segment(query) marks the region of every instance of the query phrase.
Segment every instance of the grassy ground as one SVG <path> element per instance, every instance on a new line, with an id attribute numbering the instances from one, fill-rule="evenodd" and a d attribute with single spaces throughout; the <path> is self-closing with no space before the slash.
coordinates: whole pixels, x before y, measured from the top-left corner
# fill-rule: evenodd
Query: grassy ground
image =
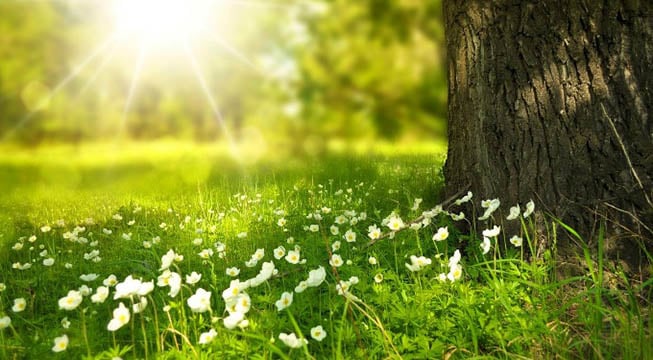
<path id="1" fill-rule="evenodd" d="M 519 216 L 523 226 L 518 234 L 502 233 L 489 239 L 490 250 L 481 248 L 482 240 L 455 231 L 451 214 L 458 212 L 455 206 L 444 212 L 434 211 L 441 186 L 442 148 L 430 147 L 413 152 L 389 148 L 364 152 L 353 149 L 318 158 L 294 158 L 280 151 L 257 158 L 247 157 L 236 161 L 220 147 L 165 143 L 147 145 L 59 147 L 28 150 L 4 148 L 0 153 L 0 329 L 0 358 L 66 357 L 121 358 L 387 358 L 652 358 L 651 325 L 649 318 L 652 280 L 635 283 L 616 270 L 591 261 L 586 275 L 558 280 L 553 262 L 525 262 L 523 248 L 530 245 L 530 217 Z M 467 220 L 480 229 L 491 229 L 507 220 L 477 221 L 468 213 Z M 367 246 L 375 225 L 383 235 L 374 245 Z M 516 234 L 524 244 L 518 248 L 506 240 Z M 411 221 L 425 216 L 430 219 L 410 226 Z M 483 213 L 477 197 L 470 201 Z M 106 280 L 115 274 L 117 286 Z M 66 350 L 55 353 L 57 342 Z M 124 281 L 130 276 L 141 281 Z"/>

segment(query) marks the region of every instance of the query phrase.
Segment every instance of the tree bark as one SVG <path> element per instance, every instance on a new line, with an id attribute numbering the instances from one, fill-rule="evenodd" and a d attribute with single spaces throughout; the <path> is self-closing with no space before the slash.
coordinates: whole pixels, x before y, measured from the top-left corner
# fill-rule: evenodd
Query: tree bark
<path id="1" fill-rule="evenodd" d="M 608 247 L 623 256 L 630 255 L 641 260 L 633 237 L 653 239 L 653 131 L 651 123 L 653 100 L 653 2 L 648 0 L 537 0 L 519 1 L 497 0 L 444 0 L 444 11 L 448 56 L 449 106 L 449 151 L 444 171 L 448 195 L 469 185 L 476 198 L 500 198 L 504 208 L 534 199 L 539 210 L 552 214 L 576 229 L 588 242 L 595 241 L 598 220 L 608 220 Z"/>

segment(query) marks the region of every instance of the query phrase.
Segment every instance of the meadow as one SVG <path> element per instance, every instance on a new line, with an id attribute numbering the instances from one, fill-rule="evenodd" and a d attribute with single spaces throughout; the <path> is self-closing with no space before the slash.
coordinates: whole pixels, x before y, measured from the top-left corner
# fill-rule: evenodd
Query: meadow
<path id="1" fill-rule="evenodd" d="M 653 357 L 652 324 L 649 320 L 653 279 L 633 279 L 586 247 L 581 274 L 563 274 L 554 260 L 555 248 L 549 249 L 542 259 L 532 260 L 527 255 L 536 232 L 530 204 L 502 204 L 499 198 L 486 199 L 462 192 L 458 199 L 442 199 L 444 146 L 401 149 L 391 147 L 345 148 L 320 156 L 296 157 L 286 151 L 248 154 L 236 159 L 220 146 L 162 142 L 150 144 L 55 146 L 32 149 L 2 147 L 0 154 L 0 358 L 169 359 L 330 359 L 597 358 L 647 359 Z M 546 225 L 552 235 L 566 226 L 550 218 Z M 512 212 L 508 220 L 493 214 L 498 207 Z M 470 234 L 458 231 L 457 223 L 469 225 Z M 459 210 L 471 203 L 475 211 L 465 214 Z M 588 240 L 577 238 L 581 247 Z"/>

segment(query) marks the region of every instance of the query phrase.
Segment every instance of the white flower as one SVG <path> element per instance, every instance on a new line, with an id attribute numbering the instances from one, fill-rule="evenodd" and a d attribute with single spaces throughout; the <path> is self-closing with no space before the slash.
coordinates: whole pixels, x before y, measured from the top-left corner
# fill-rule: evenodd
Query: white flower
<path id="1" fill-rule="evenodd" d="M 375 275 L 374 280 L 377 283 L 381 283 L 384 279 L 384 277 L 382 273 L 379 273 Z"/>
<path id="2" fill-rule="evenodd" d="M 123 219 L 123 217 L 119 214 L 115 214 L 111 217 L 115 220 L 119 221 Z"/>
<path id="3" fill-rule="evenodd" d="M 235 279 L 230 282 L 230 287 L 224 290 L 222 294 L 224 301 L 228 303 L 237 297 L 240 293 L 248 288 L 249 284 L 248 282 L 242 282 L 237 279 Z"/>
<path id="4" fill-rule="evenodd" d="M 419 207 L 423 200 L 422 198 L 416 198 L 415 200 L 414 198 L 414 203 L 411 209 L 412 211 L 416 211 L 420 208 Z"/>
<path id="5" fill-rule="evenodd" d="M 315 224 L 311 224 L 308 228 L 309 231 L 312 232 L 318 232 L 319 230 L 319 225 Z"/>
<path id="6" fill-rule="evenodd" d="M 107 277 L 107 278 L 103 280 L 103 285 L 108 287 L 112 287 L 116 285 L 118 283 L 117 278 L 115 275 L 112 274 Z"/>
<path id="7" fill-rule="evenodd" d="M 300 339 L 293 333 L 288 334 L 284 333 L 280 333 L 278 337 L 286 346 L 293 348 L 299 348 L 307 344 L 309 342 L 305 339 Z"/>
<path id="8" fill-rule="evenodd" d="M 459 250 L 457 248 L 454 253 L 452 257 L 449 258 L 449 267 L 451 267 L 454 265 L 458 264 L 461 259 L 461 255 Z"/>
<path id="9" fill-rule="evenodd" d="M 257 260 L 253 258 L 250 259 L 244 263 L 245 266 L 249 268 L 255 267 L 258 263 L 258 260 Z"/>
<path id="10" fill-rule="evenodd" d="M 61 323 L 62 328 L 67 329 L 70 327 L 71 323 L 67 317 L 65 317 L 61 320 L 60 324 Z"/>
<path id="11" fill-rule="evenodd" d="M 457 263 L 450 267 L 450 272 L 445 276 L 452 282 L 453 282 L 459 279 L 462 275 L 462 267 L 458 264 Z"/>
<path id="12" fill-rule="evenodd" d="M 258 248 L 252 256 L 251 258 L 256 260 L 259 261 L 263 259 L 265 254 L 265 250 L 262 248 Z"/>
<path id="13" fill-rule="evenodd" d="M 286 256 L 285 258 L 288 263 L 294 264 L 298 264 L 300 261 L 300 252 L 297 250 L 290 250 Z"/>
<path id="14" fill-rule="evenodd" d="M 294 288 L 295 293 L 301 293 L 307 289 L 308 288 L 308 284 L 307 281 L 303 280 L 304 281 L 300 281 L 300 283 Z"/>
<path id="15" fill-rule="evenodd" d="M 462 212 L 461 212 L 458 214 L 451 213 L 450 216 L 452 220 L 456 221 L 460 221 L 465 219 L 465 214 Z"/>
<path id="16" fill-rule="evenodd" d="M 337 225 L 341 225 L 346 223 L 347 222 L 347 218 L 343 215 L 340 215 L 336 217 L 334 221 Z"/>
<path id="17" fill-rule="evenodd" d="M 52 351 L 55 352 L 61 352 L 66 350 L 69 342 L 68 336 L 64 334 L 64 335 L 55 338 L 54 341 L 54 346 L 52 347 Z"/>
<path id="18" fill-rule="evenodd" d="M 405 263 L 405 265 L 411 272 L 415 272 L 420 270 L 426 266 L 430 265 L 432 262 L 432 260 L 423 256 L 418 257 L 414 255 L 410 256 L 411 264 Z"/>
<path id="19" fill-rule="evenodd" d="M 14 304 L 12 307 L 12 311 L 17 313 L 20 312 L 24 311 L 26 307 L 26 300 L 23 298 L 17 298 L 15 299 L 14 300 Z"/>
<path id="20" fill-rule="evenodd" d="M 146 297 L 141 297 L 139 302 L 134 303 L 132 307 L 134 315 L 135 314 L 140 313 L 143 311 L 144 311 L 148 304 L 148 301 Z"/>
<path id="21" fill-rule="evenodd" d="M 372 225 L 368 227 L 368 237 L 373 240 L 379 239 L 381 235 L 381 231 L 376 225 Z"/>
<path id="22" fill-rule="evenodd" d="M 87 286 L 88 285 L 82 284 L 78 289 L 78 290 L 83 297 L 88 296 L 92 293 L 92 289 Z"/>
<path id="23" fill-rule="evenodd" d="M 217 335 L 217 334 L 216 330 L 212 329 L 211 329 L 207 332 L 205 332 L 200 335 L 198 344 L 199 343 L 200 345 L 204 345 L 208 344 L 214 340 Z"/>
<path id="24" fill-rule="evenodd" d="M 501 229 L 500 226 L 495 225 L 492 229 L 487 229 L 482 232 L 483 236 L 486 237 L 490 238 L 491 237 L 495 237 L 499 235 Z"/>
<path id="25" fill-rule="evenodd" d="M 341 246 L 341 242 L 339 241 L 334 241 L 332 245 L 331 246 L 332 251 L 334 252 L 339 250 Z"/>
<path id="26" fill-rule="evenodd" d="M 293 293 L 289 292 L 284 292 L 281 296 L 281 298 L 275 302 L 276 308 L 277 306 L 278 311 L 282 311 L 283 310 L 292 304 L 293 300 Z"/>
<path id="27" fill-rule="evenodd" d="M 94 303 L 103 303 L 107 298 L 109 294 L 109 288 L 105 286 L 99 286 L 96 290 L 95 294 L 91 296 L 91 301 Z"/>
<path id="28" fill-rule="evenodd" d="M 332 255 L 329 261 L 329 264 L 334 267 L 338 267 L 342 266 L 344 262 L 343 263 L 342 257 L 338 254 L 332 254 Z"/>
<path id="29" fill-rule="evenodd" d="M 201 238 L 196 238 L 192 241 L 193 245 L 198 246 L 202 245 L 203 241 L 203 239 Z"/>
<path id="30" fill-rule="evenodd" d="M 82 295 L 79 291 L 75 290 L 70 290 L 65 297 L 59 299 L 58 304 L 60 309 L 66 310 L 70 311 L 76 309 L 81 303 L 83 299 Z"/>
<path id="31" fill-rule="evenodd" d="M 486 209 L 483 215 L 484 216 L 479 217 L 479 220 L 484 221 L 482 220 L 487 220 L 492 214 L 500 205 L 500 200 L 498 199 L 494 199 L 490 200 L 484 200 L 481 202 L 481 206 Z"/>
<path id="32" fill-rule="evenodd" d="M 321 341 L 325 338 L 327 334 L 326 332 L 321 325 L 317 325 L 319 326 L 314 327 L 310 330 L 311 336 L 311 337 L 317 341 Z"/>
<path id="33" fill-rule="evenodd" d="M 523 239 L 520 237 L 516 235 L 515 235 L 511 237 L 509 241 L 510 241 L 511 245 L 512 244 L 516 247 L 521 247 L 523 243 Z"/>
<path id="34" fill-rule="evenodd" d="M 114 299 L 125 298 L 130 298 L 137 295 L 142 285 L 142 281 L 139 279 L 135 279 L 130 275 L 125 278 L 123 282 L 117 284 L 115 288 Z"/>
<path id="35" fill-rule="evenodd" d="M 307 286 L 312 287 L 316 287 L 318 286 L 325 280 L 326 276 L 326 272 L 324 268 L 325 267 L 319 266 L 318 268 L 310 271 L 308 279 L 306 280 Z"/>
<path id="36" fill-rule="evenodd" d="M 388 221 L 387 226 L 390 230 L 395 231 L 399 230 L 405 227 L 405 225 L 403 221 L 400 217 L 396 216 L 392 216 Z"/>
<path id="37" fill-rule="evenodd" d="M 509 215 L 505 218 L 508 220 L 513 220 L 520 216 L 520 207 L 518 204 L 510 208 L 509 213 Z"/>
<path id="38" fill-rule="evenodd" d="M 285 247 L 281 246 L 279 246 L 273 250 L 273 255 L 275 259 L 279 260 L 285 256 L 286 252 L 286 251 Z"/>
<path id="39" fill-rule="evenodd" d="M 377 259 L 373 256 L 370 256 L 368 259 L 368 263 L 371 265 L 377 265 L 378 263 Z"/>
<path id="40" fill-rule="evenodd" d="M 233 329 L 243 322 L 247 320 L 244 319 L 244 314 L 239 312 L 231 312 L 227 317 L 223 319 L 223 323 L 226 329 Z"/>
<path id="41" fill-rule="evenodd" d="M 176 297 L 181 289 L 182 281 L 181 275 L 175 272 L 171 272 L 168 270 L 158 277 L 157 285 L 161 287 L 165 286 L 169 286 L 169 291 L 168 295 L 173 298 Z"/>
<path id="42" fill-rule="evenodd" d="M 455 203 L 457 205 L 461 205 L 471 200 L 473 196 L 472 192 L 470 191 L 468 191 L 466 195 L 461 198 L 456 200 Z"/>
<path id="43" fill-rule="evenodd" d="M 96 280 L 98 276 L 99 275 L 94 273 L 90 273 L 88 274 L 81 274 L 79 278 L 83 281 L 90 282 Z"/>
<path id="44" fill-rule="evenodd" d="M 131 317 L 129 310 L 122 302 L 120 302 L 118 308 L 113 310 L 113 317 L 109 323 L 107 329 L 112 332 L 117 330 L 129 322 Z"/>
<path id="45" fill-rule="evenodd" d="M 245 314 L 250 311 L 251 305 L 251 300 L 250 296 L 246 293 L 242 291 L 235 299 L 233 305 L 234 305 L 233 309 L 235 312 L 239 312 L 243 314 Z"/>
<path id="46" fill-rule="evenodd" d="M 9 327 L 11 323 L 11 318 L 8 316 L 2 316 L 4 317 L 0 317 L 0 330 L 2 330 Z"/>
<path id="47" fill-rule="evenodd" d="M 162 256 L 161 261 L 161 266 L 159 270 L 162 271 L 168 269 L 172 264 L 177 256 L 174 250 L 170 249 L 166 254 Z"/>
<path id="48" fill-rule="evenodd" d="M 526 209 L 523 214 L 523 218 L 526 218 L 532 214 L 535 208 L 535 205 L 532 199 L 526 205 Z"/>
<path id="49" fill-rule="evenodd" d="M 186 275 L 186 283 L 190 285 L 197 284 L 195 283 L 199 282 L 202 276 L 203 275 L 196 273 L 198 272 L 193 271 L 190 275 Z"/>
<path id="50" fill-rule="evenodd" d="M 253 278 L 246 281 L 250 287 L 254 287 L 258 286 L 266 281 L 271 278 L 275 271 L 274 263 L 270 261 L 271 262 L 265 262 L 262 266 L 260 272 Z"/>
<path id="51" fill-rule="evenodd" d="M 187 303 L 190 308 L 192 312 L 202 313 L 210 310 L 210 301 L 211 293 L 201 288 L 198 288 L 195 294 L 188 298 Z"/>
<path id="52" fill-rule="evenodd" d="M 48 267 L 53 265 L 55 261 L 53 258 L 48 258 L 44 259 L 42 263 L 43 263 L 44 266 L 48 266 Z"/>
<path id="53" fill-rule="evenodd" d="M 214 253 L 212 249 L 210 248 L 206 248 L 208 249 L 203 249 L 199 254 L 198 252 L 198 256 L 203 259 L 208 259 L 213 256 Z"/>
<path id="54" fill-rule="evenodd" d="M 352 229 L 348 229 L 344 235 L 343 238 L 349 243 L 355 242 L 356 240 L 357 235 L 356 234 Z"/>
<path id="55" fill-rule="evenodd" d="M 103 227 L 102 232 L 106 235 L 110 235 L 112 234 L 112 230 L 104 228 Z"/>
<path id="56" fill-rule="evenodd" d="M 488 237 L 484 237 L 483 240 L 483 241 L 480 245 L 483 255 L 487 254 L 490 251 L 491 245 L 490 239 Z"/>
<path id="57" fill-rule="evenodd" d="M 447 227 L 446 226 L 444 227 L 440 227 L 437 232 L 433 235 L 432 239 L 435 241 L 442 241 L 447 239 L 449 235 L 449 232 Z"/>
<path id="58" fill-rule="evenodd" d="M 240 271 L 237 267 L 231 267 L 226 269 L 226 273 L 228 276 L 235 277 L 239 275 Z"/>
<path id="59" fill-rule="evenodd" d="M 128 241 L 131 240 L 132 235 L 131 231 L 130 233 L 123 233 L 121 237 L 123 237 L 121 238 Z"/>
<path id="60" fill-rule="evenodd" d="M 286 219 L 282 217 L 283 218 L 278 219 L 277 224 L 280 227 L 285 227 L 286 223 L 287 225 L 287 221 Z"/>
<path id="61" fill-rule="evenodd" d="M 52 228 L 50 226 L 46 225 L 45 225 L 40 228 L 41 232 L 45 233 L 50 232 Z"/>

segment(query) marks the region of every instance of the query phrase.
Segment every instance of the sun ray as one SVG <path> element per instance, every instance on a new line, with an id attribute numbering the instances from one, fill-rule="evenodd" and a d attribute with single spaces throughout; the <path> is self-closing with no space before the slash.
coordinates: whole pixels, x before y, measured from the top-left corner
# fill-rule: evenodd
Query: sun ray
<path id="1" fill-rule="evenodd" d="M 103 71 L 106 66 L 113 60 L 115 53 L 116 44 L 114 42 L 113 44 L 107 53 L 107 56 L 105 56 L 100 64 L 95 70 L 91 76 L 77 93 L 76 97 L 81 96 L 99 76 Z"/>
<path id="2" fill-rule="evenodd" d="M 138 58 L 133 70 L 127 97 L 124 106 L 119 129 L 116 137 L 121 138 L 124 133 L 128 115 L 133 101 L 140 76 L 145 62 L 147 50 L 146 46 L 142 45 L 139 51 Z"/>
<path id="3" fill-rule="evenodd" d="M 52 100 L 52 98 L 72 81 L 92 62 L 99 56 L 106 51 L 109 46 L 115 42 L 116 38 L 116 34 L 112 34 L 103 42 L 96 47 L 80 64 L 75 66 L 71 72 L 56 85 L 54 89 L 50 91 L 48 95 L 39 101 L 34 110 L 32 110 L 25 115 L 11 128 L 3 135 L 0 141 L 6 140 L 12 136 L 27 124 L 43 106 Z"/>
<path id="4" fill-rule="evenodd" d="M 248 58 L 241 52 L 232 46 L 224 39 L 218 38 L 220 37 L 211 38 L 212 41 L 221 47 L 236 58 L 244 63 L 252 69 L 264 77 L 268 76 L 263 70 Z"/>
<path id="5" fill-rule="evenodd" d="M 211 108 L 214 115 L 228 142 L 230 149 L 235 156 L 239 152 L 229 130 L 226 125 L 224 118 L 217 104 L 212 95 L 202 70 L 192 49 L 188 41 L 184 41 L 184 50 L 189 59 L 195 76 Z"/>

